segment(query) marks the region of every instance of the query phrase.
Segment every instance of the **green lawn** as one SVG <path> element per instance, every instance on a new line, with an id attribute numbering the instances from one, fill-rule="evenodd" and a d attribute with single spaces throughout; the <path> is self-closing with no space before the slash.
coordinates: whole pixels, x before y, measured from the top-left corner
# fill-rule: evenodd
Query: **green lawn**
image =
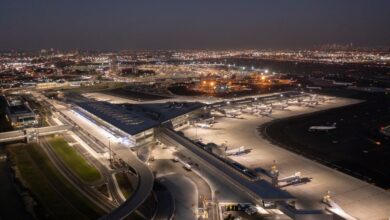
<path id="1" fill-rule="evenodd" d="M 12 162 L 17 168 L 23 181 L 31 191 L 33 195 L 44 209 L 47 219 L 95 219 L 105 214 L 102 210 L 86 198 L 63 177 L 54 166 L 41 148 L 41 147 L 35 144 L 21 144 L 8 147 L 11 157 Z"/>
<path id="2" fill-rule="evenodd" d="M 127 174 L 122 173 L 118 173 L 114 175 L 118 183 L 118 185 L 122 193 L 126 199 L 129 198 L 133 191 L 133 188 L 131 184 L 126 175 Z"/>
<path id="3" fill-rule="evenodd" d="M 73 148 L 65 141 L 63 137 L 54 137 L 49 139 L 49 143 L 53 148 L 56 153 L 60 156 L 70 169 L 76 173 L 83 181 L 90 183 L 94 182 L 100 179 L 102 174 L 98 171 L 95 167 L 91 165 Z"/>

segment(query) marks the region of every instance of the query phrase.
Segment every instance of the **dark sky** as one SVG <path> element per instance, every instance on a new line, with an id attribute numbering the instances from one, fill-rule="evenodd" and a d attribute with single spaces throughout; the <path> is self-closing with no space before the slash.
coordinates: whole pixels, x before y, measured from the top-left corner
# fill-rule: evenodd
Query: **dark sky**
<path id="1" fill-rule="evenodd" d="M 320 44 L 335 43 L 345 44 L 352 42 L 356 45 L 365 46 L 390 46 L 390 0 L 92 0 L 0 0 L 0 50 L 34 50 L 43 48 L 99 50 L 148 49 L 259 48 L 276 48 L 309 47 Z"/>

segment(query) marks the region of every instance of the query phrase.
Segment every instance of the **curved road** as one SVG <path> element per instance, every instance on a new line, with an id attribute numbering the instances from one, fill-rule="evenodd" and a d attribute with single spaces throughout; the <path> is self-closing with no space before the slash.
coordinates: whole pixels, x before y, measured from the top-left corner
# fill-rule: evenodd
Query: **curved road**
<path id="1" fill-rule="evenodd" d="M 132 167 L 137 172 L 138 180 L 137 188 L 130 198 L 128 199 L 118 207 L 111 212 L 101 218 L 102 219 L 123 219 L 127 217 L 139 207 L 149 196 L 152 192 L 154 183 L 154 176 L 150 169 L 131 152 L 127 147 L 120 144 L 115 143 L 111 143 L 111 150 L 120 158 Z M 74 114 L 69 109 L 59 105 L 56 103 L 46 99 L 61 115 L 66 121 L 71 122 L 67 124 L 75 124 L 84 131 L 96 138 L 99 142 L 108 147 L 109 143 L 106 144 L 107 140 L 106 136 L 102 135 L 102 128 L 97 125 L 87 121 L 81 119 Z"/>
<path id="2" fill-rule="evenodd" d="M 134 211 L 145 201 L 152 191 L 154 183 L 154 178 L 153 174 L 149 168 L 141 161 L 129 150 L 122 147 L 119 149 L 113 149 L 117 156 L 119 157 L 127 163 L 133 168 L 137 171 L 138 181 L 137 187 L 135 191 L 131 197 L 123 203 L 117 208 L 105 216 L 100 219 L 123 219 L 130 215 Z"/>
<path id="3" fill-rule="evenodd" d="M 154 178 L 153 174 L 149 168 L 131 151 L 127 147 L 122 145 L 118 143 L 112 142 L 110 145 L 112 150 L 116 156 L 116 157 L 121 159 L 131 166 L 137 173 L 138 178 L 138 182 L 137 187 L 131 197 L 111 212 L 101 218 L 102 219 L 123 219 L 130 215 L 134 211 L 148 198 L 152 191 L 154 183 Z M 60 111 L 65 120 L 70 121 L 74 124 L 77 124 L 84 132 L 88 132 L 92 136 L 96 138 L 98 142 L 108 147 L 107 138 L 98 131 L 102 129 L 97 124 L 92 124 L 84 120 L 82 120 L 69 111 L 70 110 L 62 109 Z"/>

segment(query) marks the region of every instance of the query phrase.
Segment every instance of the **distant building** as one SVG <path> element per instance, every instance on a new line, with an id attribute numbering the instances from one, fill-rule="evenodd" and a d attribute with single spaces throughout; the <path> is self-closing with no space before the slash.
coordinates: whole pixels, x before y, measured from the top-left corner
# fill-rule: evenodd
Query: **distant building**
<path id="1" fill-rule="evenodd" d="M 49 89 L 63 87 L 68 87 L 70 86 L 69 83 L 65 82 L 67 83 L 50 82 L 46 82 L 42 83 L 37 83 L 36 88 L 39 89 Z"/>
<path id="2" fill-rule="evenodd" d="M 6 116 L 7 120 L 11 123 L 12 127 L 16 128 L 20 128 L 31 127 L 38 125 L 38 121 L 36 115 L 33 111 L 28 104 L 29 103 L 20 96 L 3 96 L 3 100 L 6 104 Z"/>

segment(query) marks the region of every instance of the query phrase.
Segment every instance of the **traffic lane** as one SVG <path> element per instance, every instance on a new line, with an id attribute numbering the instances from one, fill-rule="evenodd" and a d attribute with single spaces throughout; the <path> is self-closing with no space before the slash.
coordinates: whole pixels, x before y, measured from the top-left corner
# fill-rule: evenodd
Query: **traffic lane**
<path id="1" fill-rule="evenodd" d="M 60 111 L 69 118 L 81 128 L 92 136 L 97 139 L 108 147 L 112 147 L 113 152 L 120 158 L 130 165 L 137 172 L 138 176 L 138 184 L 136 190 L 130 198 L 123 203 L 117 208 L 102 218 L 103 219 L 122 219 L 128 216 L 140 206 L 146 199 L 152 191 L 154 182 L 154 177 L 152 173 L 148 167 L 143 163 L 128 149 L 124 146 L 114 141 L 112 144 L 109 140 L 112 135 L 101 128 L 97 125 L 73 112 L 69 110 L 62 110 Z"/>
<path id="2" fill-rule="evenodd" d="M 173 219 L 175 210 L 175 203 L 174 198 L 170 191 L 163 185 L 157 180 L 155 183 L 154 188 L 154 192 L 156 196 L 157 202 L 157 210 L 155 216 L 154 215 L 154 220 L 168 220 Z"/>
<path id="3" fill-rule="evenodd" d="M 196 218 L 197 208 L 196 204 L 198 203 L 198 193 L 196 185 L 187 177 L 179 174 L 172 174 L 166 175 L 158 179 L 160 183 L 164 185 L 172 194 L 175 200 L 176 211 L 175 216 L 176 219 L 183 219 L 194 220 L 198 218 Z"/>
<path id="4" fill-rule="evenodd" d="M 116 154 L 119 157 L 131 166 L 137 172 L 138 180 L 137 188 L 130 198 L 123 203 L 116 209 L 101 219 L 122 219 L 126 217 L 139 207 L 146 199 L 152 191 L 154 183 L 154 178 L 153 174 L 149 168 L 142 162 L 129 150 L 122 147 L 121 149 L 116 148 L 113 150 Z"/>
<path id="5" fill-rule="evenodd" d="M 163 160 L 156 160 L 152 163 L 154 168 L 157 172 L 157 177 L 162 177 L 166 175 L 168 175 L 173 172 L 189 178 L 197 187 L 199 194 L 199 202 L 198 206 L 203 208 L 203 199 L 207 200 L 211 200 L 212 198 L 211 189 L 209 185 L 203 178 L 199 176 L 194 172 L 185 170 L 182 164 L 178 162 L 174 162 L 171 160 L 165 159 L 161 159 Z"/>
<path id="6" fill-rule="evenodd" d="M 211 172 L 214 172 L 215 174 L 225 178 L 229 182 L 245 192 L 256 201 L 260 202 L 260 201 L 265 199 L 274 201 L 281 200 L 295 200 L 295 198 L 287 192 L 283 190 L 274 187 L 269 183 L 261 179 L 255 181 L 251 179 L 242 173 L 238 171 L 221 160 L 202 149 L 186 138 L 169 129 L 165 128 L 161 128 L 160 133 L 160 138 L 171 143 L 181 147 L 183 151 L 192 156 L 191 159 L 198 163 L 199 169 L 207 169 Z M 199 165 L 206 165 L 203 167 Z"/>

